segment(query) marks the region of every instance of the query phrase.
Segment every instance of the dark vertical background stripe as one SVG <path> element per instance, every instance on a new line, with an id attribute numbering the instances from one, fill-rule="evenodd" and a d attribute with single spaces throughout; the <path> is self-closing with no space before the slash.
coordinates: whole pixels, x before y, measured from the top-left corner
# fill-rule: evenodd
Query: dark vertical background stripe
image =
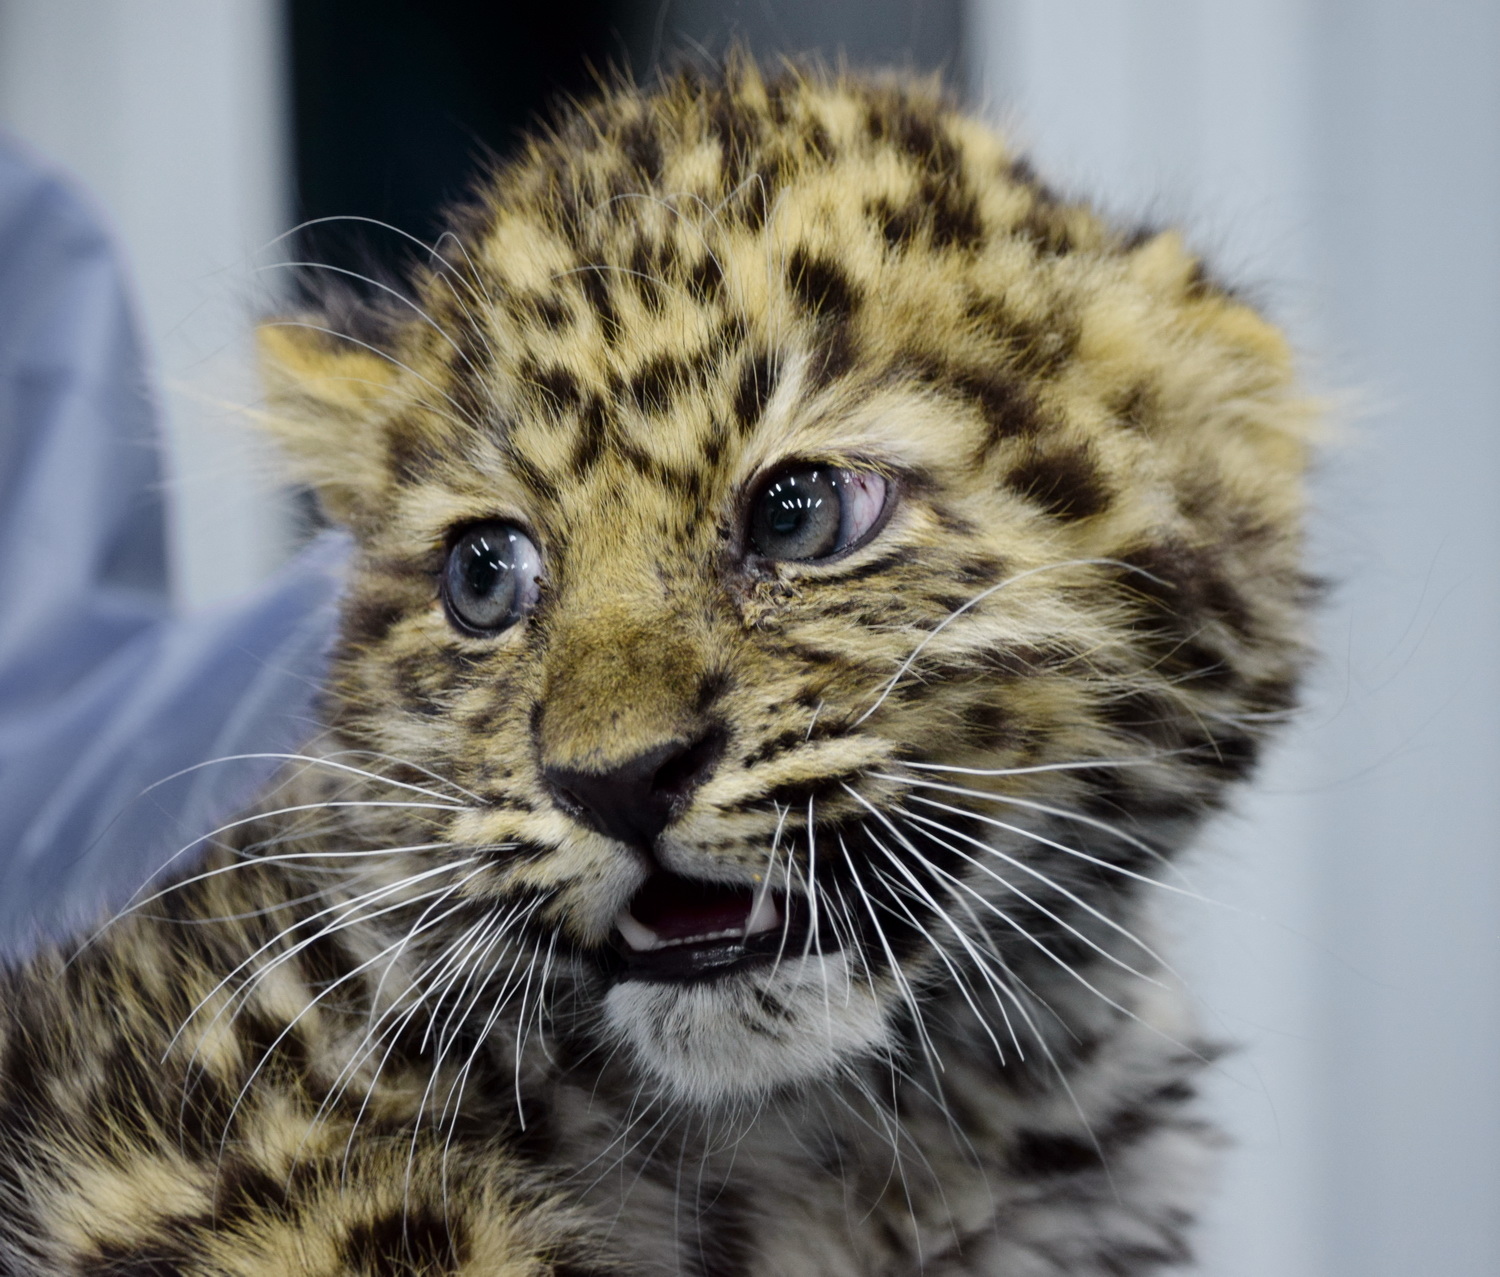
<path id="1" fill-rule="evenodd" d="M 852 66 L 892 65 L 945 70 L 953 80 L 961 68 L 962 0 L 564 0 L 538 5 L 501 0 L 287 0 L 298 221 L 352 215 L 379 219 L 430 242 L 442 230 L 442 209 L 463 196 L 490 156 L 503 157 L 561 95 L 587 94 L 597 75 L 619 67 L 640 78 L 699 46 L 715 54 L 737 39 L 765 59 L 786 53 L 848 60 Z M 334 223 L 303 233 L 302 256 L 383 277 L 399 274 L 414 252 L 400 236 L 360 224 Z"/>

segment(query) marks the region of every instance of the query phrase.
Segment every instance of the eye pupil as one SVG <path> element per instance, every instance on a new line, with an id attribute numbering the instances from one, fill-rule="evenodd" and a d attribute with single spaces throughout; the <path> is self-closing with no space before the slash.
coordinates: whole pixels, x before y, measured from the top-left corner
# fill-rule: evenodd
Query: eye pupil
<path id="1" fill-rule="evenodd" d="M 804 511 L 791 501 L 780 501 L 774 506 L 769 520 L 772 530 L 779 535 L 785 536 L 795 533 L 804 520 Z"/>
<path id="2" fill-rule="evenodd" d="M 488 540 L 481 538 L 471 549 L 471 556 L 468 563 L 467 578 L 470 590 L 478 596 L 491 593 L 501 575 L 510 569 L 511 565 L 503 562 Z"/>

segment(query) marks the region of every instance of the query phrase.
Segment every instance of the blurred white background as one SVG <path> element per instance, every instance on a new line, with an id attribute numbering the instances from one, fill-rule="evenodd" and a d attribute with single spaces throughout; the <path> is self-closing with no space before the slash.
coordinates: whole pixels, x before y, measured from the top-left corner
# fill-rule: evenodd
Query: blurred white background
<path id="1" fill-rule="evenodd" d="M 1317 481 L 1316 566 L 1335 583 L 1321 626 L 1325 653 L 1302 724 L 1195 867 L 1201 887 L 1223 905 L 1184 913 L 1192 973 L 1213 1026 L 1245 1047 L 1218 1070 L 1212 1102 L 1237 1139 L 1202 1245 L 1203 1271 L 1216 1277 L 1487 1277 L 1500 1273 L 1500 3 L 1467 0 L 970 0 L 952 68 L 1063 188 L 1098 193 L 1120 214 L 1185 223 L 1193 241 L 1296 334 L 1311 383 L 1329 396 L 1335 423 Z M 282 9 L 276 0 L 0 0 L 0 121 L 82 177 L 109 212 L 134 266 L 171 424 L 178 594 L 191 607 L 241 590 L 275 568 L 291 542 L 289 511 L 234 405 L 256 402 L 247 337 L 272 239 L 291 219 Z M 797 7 L 797 40 L 818 40 L 810 3 Z M 762 7 L 726 3 L 727 21 L 756 22 Z"/>
<path id="2" fill-rule="evenodd" d="M 249 324 L 274 282 L 261 270 L 279 256 L 272 240 L 289 225 L 288 129 L 281 5 L 273 0 L 0 0 L 0 123 L 78 177 L 102 205 L 134 273 L 148 345 L 153 352 L 169 438 L 175 520 L 172 537 L 174 586 L 184 604 L 195 607 L 245 591 L 279 565 L 292 545 L 290 507 L 275 481 L 275 463 L 243 409 L 258 399 Z"/>

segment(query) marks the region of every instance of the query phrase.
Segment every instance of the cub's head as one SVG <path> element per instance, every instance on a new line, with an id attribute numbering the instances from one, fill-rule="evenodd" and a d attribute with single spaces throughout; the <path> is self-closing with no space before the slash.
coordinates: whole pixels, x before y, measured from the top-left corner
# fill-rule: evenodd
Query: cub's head
<path id="1" fill-rule="evenodd" d="M 998 138 L 923 87 L 789 76 L 769 82 L 742 63 L 716 79 L 685 77 L 652 93 L 620 90 L 571 115 L 492 178 L 419 270 L 409 299 L 357 318 L 304 315 L 264 331 L 275 409 L 291 451 L 358 545 L 329 699 L 333 735 L 449 800 L 427 812 L 420 873 L 458 864 L 474 963 L 522 948 L 543 977 L 583 989 L 585 1031 L 629 1048 L 620 1058 L 685 1098 L 711 1103 L 830 1075 L 861 1055 L 914 1049 L 931 1002 L 960 997 L 1004 1044 L 1038 1013 L 1026 969 L 1150 962 L 1123 937 L 1143 883 L 1253 762 L 1265 723 L 1286 712 L 1300 659 L 1298 529 L 1304 415 L 1280 336 L 1208 277 L 1174 234 L 1125 234 L 1048 190 Z"/>

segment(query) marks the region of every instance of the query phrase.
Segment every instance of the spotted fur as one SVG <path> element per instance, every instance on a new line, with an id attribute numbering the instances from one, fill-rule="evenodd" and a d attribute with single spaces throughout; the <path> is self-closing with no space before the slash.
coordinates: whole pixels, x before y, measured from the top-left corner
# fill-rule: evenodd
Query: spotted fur
<path id="1" fill-rule="evenodd" d="M 1004 142 L 923 84 L 788 73 L 769 79 L 737 60 L 720 75 L 684 75 L 649 93 L 620 88 L 570 112 L 486 184 L 417 271 L 411 297 L 265 328 L 276 428 L 357 547 L 320 738 L 194 873 L 78 947 L 5 976 L 0 1050 L 0 1269 L 20 1275 L 773 1274 L 1147 1274 L 1180 1262 L 1214 1136 L 1192 1106 L 1194 1077 L 1210 1053 L 1151 937 L 1171 864 L 1293 705 L 1308 588 L 1298 562 L 1307 407 L 1278 332 L 1207 273 L 1175 232 L 1130 234 L 1050 189 Z M 820 918 L 822 931 L 761 965 L 706 983 L 618 980 L 614 920 L 653 868 L 781 892 Z M 893 497 L 875 536 L 826 563 L 769 562 L 746 550 L 746 503 L 762 477 L 795 458 L 880 474 Z M 630 848 L 578 820 L 545 769 L 598 771 L 708 731 L 722 753 L 653 846 Z M 454 537 L 487 518 L 526 528 L 545 563 L 538 608 L 502 634 L 466 634 L 444 609 L 440 579 Z"/>

